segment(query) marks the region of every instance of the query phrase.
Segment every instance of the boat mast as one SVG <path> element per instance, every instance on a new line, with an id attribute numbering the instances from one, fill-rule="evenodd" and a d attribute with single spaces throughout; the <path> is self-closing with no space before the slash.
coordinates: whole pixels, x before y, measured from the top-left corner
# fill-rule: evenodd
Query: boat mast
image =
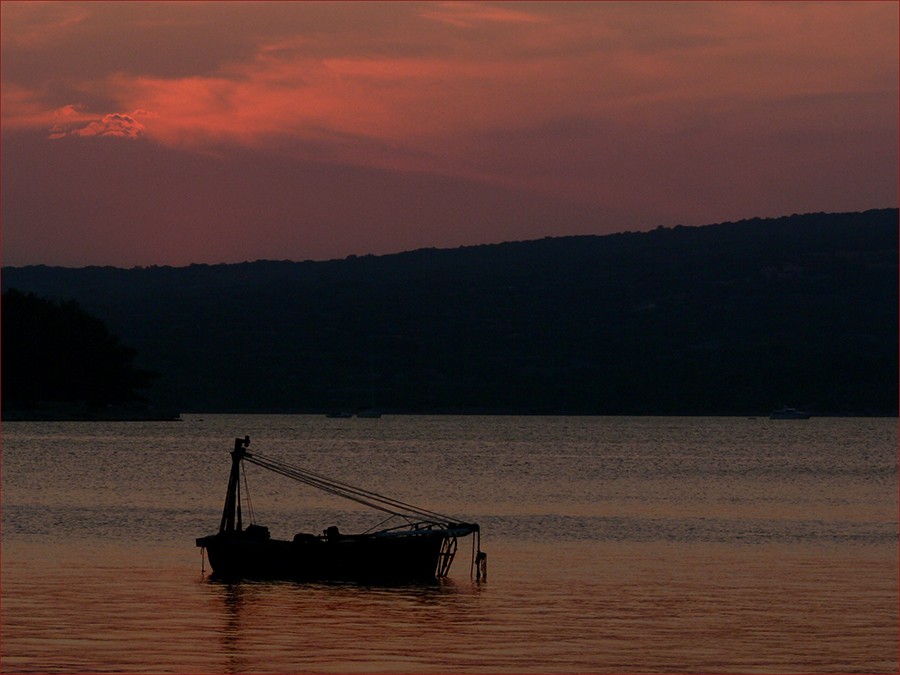
<path id="1" fill-rule="evenodd" d="M 244 438 L 236 438 L 232 455 L 232 464 L 221 523 L 219 533 L 241 531 L 242 527 L 239 490 L 240 486 L 240 478 L 241 462 L 244 457 L 249 455 L 246 450 L 250 442 L 249 435 Z"/>

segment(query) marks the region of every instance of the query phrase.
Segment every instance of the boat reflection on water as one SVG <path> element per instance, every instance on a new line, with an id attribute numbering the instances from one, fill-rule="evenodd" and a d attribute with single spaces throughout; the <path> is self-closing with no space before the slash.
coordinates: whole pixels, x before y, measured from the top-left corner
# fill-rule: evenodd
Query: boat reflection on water
<path id="1" fill-rule="evenodd" d="M 196 539 L 196 545 L 206 552 L 215 577 L 221 579 L 290 579 L 302 581 L 326 581 L 374 583 L 412 583 L 433 582 L 448 575 L 458 547 L 457 538 L 473 534 L 472 571 L 478 581 L 486 580 L 486 554 L 480 549 L 480 526 L 476 523 L 468 523 L 323 476 L 247 450 L 250 438 L 235 439 L 225 504 L 218 533 Z M 360 534 L 344 534 L 335 526 L 328 527 L 321 535 L 298 533 L 290 541 L 271 538 L 267 527 L 251 522 L 245 528 L 242 519 L 241 496 L 242 469 L 244 460 L 300 482 L 371 507 L 402 520 L 402 525 Z"/>
<path id="2" fill-rule="evenodd" d="M 447 637 L 459 632 L 461 626 L 481 625 L 490 620 L 484 601 L 488 585 L 446 578 L 429 583 L 397 585 L 273 580 L 227 581 L 209 578 L 200 587 L 210 612 L 207 638 L 212 634 L 217 640 L 220 669 L 212 672 L 244 673 L 259 671 L 259 663 L 278 664 L 265 672 L 310 672 L 329 673 L 373 672 L 373 662 L 379 663 L 378 672 L 428 672 L 429 659 L 438 658 L 448 665 L 464 660 L 465 643 L 457 643 Z M 380 637 L 386 653 L 378 656 L 370 634 L 360 633 L 360 617 L 372 617 L 367 629 L 392 626 L 400 630 L 381 630 Z M 420 643 L 422 630 L 439 632 L 446 642 L 429 650 L 410 648 Z M 259 634 L 260 626 L 266 626 L 268 640 L 256 640 L 248 637 Z"/>

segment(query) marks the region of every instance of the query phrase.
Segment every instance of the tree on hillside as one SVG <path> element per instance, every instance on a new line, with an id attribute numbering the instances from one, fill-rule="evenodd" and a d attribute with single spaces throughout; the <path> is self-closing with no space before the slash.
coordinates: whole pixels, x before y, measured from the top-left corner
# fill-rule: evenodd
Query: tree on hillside
<path id="1" fill-rule="evenodd" d="M 135 391 L 148 386 L 156 374 L 136 367 L 132 362 L 137 353 L 113 336 L 101 320 L 87 313 L 74 300 L 58 302 L 14 289 L 2 293 L 2 404 L 4 409 L 33 408 L 45 402 L 80 403 L 96 410 L 105 406 L 144 400 Z"/>

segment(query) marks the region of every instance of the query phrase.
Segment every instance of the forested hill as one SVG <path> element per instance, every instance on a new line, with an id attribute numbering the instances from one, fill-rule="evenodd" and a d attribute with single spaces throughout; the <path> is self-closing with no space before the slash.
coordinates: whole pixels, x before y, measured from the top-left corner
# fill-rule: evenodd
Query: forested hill
<path id="1" fill-rule="evenodd" d="M 384 411 L 633 414 L 764 414 L 781 405 L 805 406 L 818 414 L 896 414 L 898 385 L 898 210 L 890 209 L 844 214 L 813 214 L 603 236 L 580 236 L 319 262 L 275 262 L 124 269 L 101 267 L 74 269 L 37 266 L 3 269 L 2 286 L 57 299 L 73 299 L 104 322 L 121 341 L 137 350 L 137 365 L 160 373 L 151 395 L 156 402 L 186 411 L 309 412 L 377 406 Z"/>

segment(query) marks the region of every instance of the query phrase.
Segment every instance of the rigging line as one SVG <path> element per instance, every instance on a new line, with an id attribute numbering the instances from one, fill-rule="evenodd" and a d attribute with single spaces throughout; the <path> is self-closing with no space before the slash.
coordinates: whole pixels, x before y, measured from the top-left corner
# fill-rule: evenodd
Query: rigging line
<path id="1" fill-rule="evenodd" d="M 298 481 L 338 496 L 346 498 L 394 515 L 406 518 L 410 515 L 427 518 L 437 518 L 449 521 L 453 520 L 446 516 L 415 507 L 371 492 L 334 481 L 327 480 L 310 476 L 295 468 L 288 469 L 276 466 L 270 466 L 260 463 L 260 465 Z M 393 508 L 387 508 L 378 505 L 379 503 Z"/>
<path id="2" fill-rule="evenodd" d="M 336 480 L 306 469 L 302 469 L 274 459 L 254 453 L 254 455 L 245 457 L 250 461 L 261 458 L 272 465 L 266 467 L 302 482 L 326 489 L 321 485 L 327 485 L 336 490 L 345 491 L 379 501 L 397 508 L 403 508 L 421 516 L 443 519 L 451 522 L 459 519 L 450 516 L 429 510 L 361 488 Z"/>
<path id="3" fill-rule="evenodd" d="M 345 483 L 305 469 L 301 469 L 268 457 L 262 458 L 271 464 L 270 469 L 278 471 L 287 476 L 311 485 L 322 486 L 326 485 L 333 489 L 343 492 L 350 493 L 376 500 L 395 507 L 402 507 L 422 515 L 445 518 L 444 514 L 438 514 L 365 489 Z"/>
<path id="4" fill-rule="evenodd" d="M 264 460 L 255 462 L 258 465 L 300 482 L 331 491 L 336 494 L 343 494 L 347 493 L 352 494 L 352 491 L 344 489 L 332 483 L 311 477 L 306 475 L 301 471 L 284 466 L 279 466 L 277 463 Z"/>
<path id="5" fill-rule="evenodd" d="M 278 465 L 283 471 L 289 472 L 300 480 L 300 476 L 308 480 L 320 481 L 333 487 L 369 497 L 397 506 L 404 506 L 423 513 L 430 513 L 437 516 L 442 515 L 430 512 L 385 496 L 317 473 L 310 470 L 292 466 L 280 461 L 267 457 L 263 458 L 274 465 Z"/>
<path id="6" fill-rule="evenodd" d="M 291 474 L 281 470 L 274 466 L 270 466 L 263 462 L 257 461 L 253 461 L 255 464 L 291 478 L 318 488 L 324 491 L 359 503 L 374 509 L 382 511 L 397 516 L 404 517 L 404 513 L 391 510 L 387 508 L 353 495 L 329 486 L 326 484 L 321 484 L 305 478 Z M 250 459 L 249 457 L 244 459 Z"/>
<path id="7" fill-rule="evenodd" d="M 410 521 L 410 514 L 386 508 L 380 505 L 371 499 L 365 499 L 344 488 L 332 485 L 324 481 L 306 476 L 299 472 L 285 469 L 276 465 L 270 465 L 264 461 L 257 461 L 256 464 L 302 483 L 315 487 L 331 494 L 355 501 L 369 507 Z M 385 503 L 395 506 L 388 500 L 384 500 Z M 429 514 L 412 514 L 421 517 Z"/>
<path id="8" fill-rule="evenodd" d="M 421 515 L 433 516 L 438 515 L 421 509 L 417 509 L 396 500 L 389 499 L 377 494 L 322 477 L 317 477 L 313 474 L 270 459 L 255 457 L 263 461 L 254 462 L 259 465 L 303 483 L 319 488 L 337 495 L 349 498 L 353 495 L 360 497 L 368 497 L 362 503 L 373 506 L 372 499 L 396 508 L 405 507 Z M 394 514 L 394 511 L 387 511 Z"/>
<path id="9" fill-rule="evenodd" d="M 247 506 L 251 525 L 254 521 L 254 517 L 252 504 L 250 496 L 249 485 L 247 478 L 247 472 L 242 465 L 242 474 L 244 482 L 244 490 L 246 497 Z"/>
<path id="10" fill-rule="evenodd" d="M 394 515 L 392 515 L 380 522 L 374 525 L 364 532 L 364 534 L 368 533 L 376 529 L 381 527 L 390 521 L 391 521 Z M 407 523 L 410 525 L 408 517 L 407 519 Z"/>

